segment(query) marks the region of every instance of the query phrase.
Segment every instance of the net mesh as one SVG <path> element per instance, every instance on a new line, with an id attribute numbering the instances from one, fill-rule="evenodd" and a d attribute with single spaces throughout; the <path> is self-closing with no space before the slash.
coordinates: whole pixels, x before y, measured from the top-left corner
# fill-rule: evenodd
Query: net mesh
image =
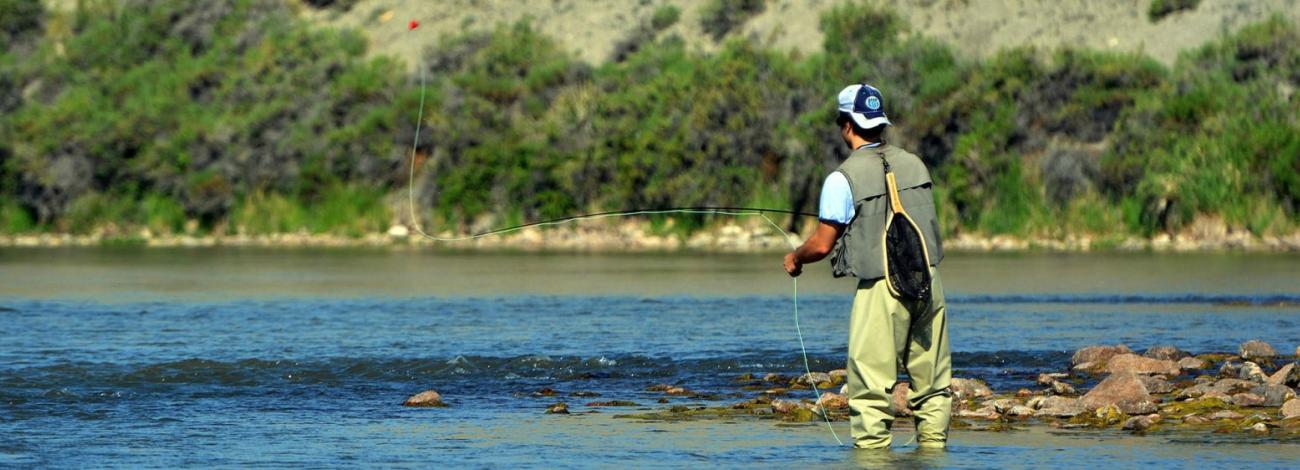
<path id="1" fill-rule="evenodd" d="M 931 277 L 921 234 L 903 213 L 894 213 L 887 230 L 885 252 L 888 269 L 889 282 L 900 296 L 907 300 L 925 300 L 929 298 L 931 287 Z"/>

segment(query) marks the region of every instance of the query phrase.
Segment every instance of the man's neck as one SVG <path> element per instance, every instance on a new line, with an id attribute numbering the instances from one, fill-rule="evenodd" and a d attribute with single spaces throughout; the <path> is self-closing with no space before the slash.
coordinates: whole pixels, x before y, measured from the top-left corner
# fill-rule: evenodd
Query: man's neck
<path id="1" fill-rule="evenodd" d="M 879 141 L 872 141 L 868 140 L 855 136 L 850 138 L 850 143 L 851 147 L 855 150 L 859 149 L 865 146 L 877 146 L 883 142 Z"/>

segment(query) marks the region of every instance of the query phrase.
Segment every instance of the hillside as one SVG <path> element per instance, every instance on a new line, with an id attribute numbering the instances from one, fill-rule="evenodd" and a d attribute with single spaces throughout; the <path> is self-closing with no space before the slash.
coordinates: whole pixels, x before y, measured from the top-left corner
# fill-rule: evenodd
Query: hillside
<path id="1" fill-rule="evenodd" d="M 908 22 L 908 31 L 951 44 L 963 56 L 986 57 L 1005 49 L 1032 45 L 1047 50 L 1067 46 L 1123 52 L 1141 52 L 1165 64 L 1172 64 L 1179 54 L 1277 13 L 1293 20 L 1300 20 L 1300 4 L 1295 0 L 1202 0 L 1194 9 L 1178 11 L 1153 22 L 1147 15 L 1151 0 L 872 0 L 872 4 L 887 8 Z M 369 39 L 372 54 L 397 56 L 414 65 L 420 51 L 444 35 L 491 28 L 531 17 L 537 29 L 588 63 L 600 63 L 609 59 L 619 43 L 635 33 L 639 24 L 649 21 L 656 9 L 669 4 L 680 9 L 680 20 L 659 35 L 680 35 L 691 47 L 714 52 L 720 47 L 701 27 L 702 10 L 708 2 L 695 0 L 361 0 L 349 9 L 301 9 L 303 15 L 320 24 L 359 29 Z M 820 16 L 840 2 L 833 0 L 768 0 L 762 12 L 744 22 L 734 34 L 752 38 L 758 44 L 780 50 L 796 50 L 809 55 L 821 49 L 823 36 L 819 26 Z M 405 24 L 413 18 L 422 22 L 419 34 L 407 34 Z"/>

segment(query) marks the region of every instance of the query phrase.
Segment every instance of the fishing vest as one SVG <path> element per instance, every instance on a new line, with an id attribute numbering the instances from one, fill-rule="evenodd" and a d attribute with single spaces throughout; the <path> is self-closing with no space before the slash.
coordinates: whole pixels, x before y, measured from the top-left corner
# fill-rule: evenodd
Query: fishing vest
<path id="1" fill-rule="evenodd" d="M 853 152 L 836 170 L 844 175 L 848 181 L 854 202 L 855 214 L 836 243 L 831 258 L 832 270 L 835 277 L 853 276 L 865 280 L 883 279 L 885 273 L 883 240 L 887 219 L 891 213 L 881 156 L 887 160 L 897 181 L 899 197 L 904 208 L 919 227 L 929 251 L 930 266 L 938 266 L 943 257 L 939 226 L 932 191 L 932 181 L 926 167 L 919 157 L 894 146 L 883 145 L 875 148 L 861 148 Z"/>

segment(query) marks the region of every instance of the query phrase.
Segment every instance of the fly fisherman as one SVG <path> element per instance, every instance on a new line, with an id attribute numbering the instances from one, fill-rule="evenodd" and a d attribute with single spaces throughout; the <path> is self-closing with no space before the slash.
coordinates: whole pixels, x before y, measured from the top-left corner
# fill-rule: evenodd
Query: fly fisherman
<path id="1" fill-rule="evenodd" d="M 883 98 L 878 90 L 866 84 L 846 87 L 838 96 L 838 119 L 842 139 L 854 151 L 825 181 L 820 195 L 819 224 L 814 234 L 784 259 L 784 267 L 791 276 L 800 276 L 803 265 L 831 256 L 834 276 L 853 276 L 859 279 L 852 307 L 848 342 L 847 387 L 852 437 L 857 448 L 889 448 L 894 414 L 890 398 L 899 373 L 906 369 L 911 388 L 906 398 L 914 411 L 919 447 L 944 448 L 951 414 L 951 366 L 944 297 L 937 267 L 943 256 L 929 174 L 920 157 L 886 143 L 882 135 L 890 123 L 883 109 Z M 918 300 L 900 294 L 894 285 L 895 251 L 894 228 L 889 228 L 891 237 L 885 241 L 887 221 L 897 212 L 905 212 L 914 222 L 913 237 L 927 255 L 918 265 L 927 293 Z M 886 181 L 891 170 L 902 211 L 894 208 Z"/>

